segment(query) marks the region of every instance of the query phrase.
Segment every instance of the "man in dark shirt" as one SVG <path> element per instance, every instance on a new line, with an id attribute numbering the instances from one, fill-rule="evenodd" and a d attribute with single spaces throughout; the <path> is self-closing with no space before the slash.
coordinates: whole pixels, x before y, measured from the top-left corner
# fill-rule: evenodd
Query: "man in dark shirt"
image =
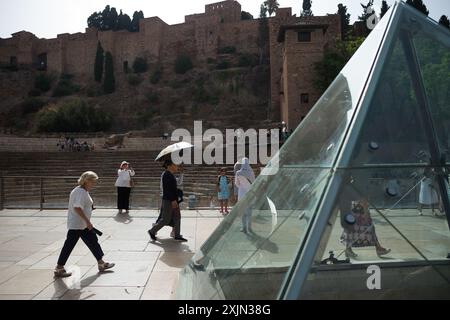
<path id="1" fill-rule="evenodd" d="M 161 217 L 153 227 L 148 232 L 152 240 L 156 241 L 156 234 L 162 227 L 173 224 L 173 227 L 175 235 L 174 239 L 177 241 L 188 241 L 180 235 L 181 216 L 178 201 L 177 181 L 174 175 L 178 169 L 177 165 L 175 164 L 169 159 L 164 162 L 164 166 L 166 169 L 162 177 L 163 194 L 162 198 Z"/>

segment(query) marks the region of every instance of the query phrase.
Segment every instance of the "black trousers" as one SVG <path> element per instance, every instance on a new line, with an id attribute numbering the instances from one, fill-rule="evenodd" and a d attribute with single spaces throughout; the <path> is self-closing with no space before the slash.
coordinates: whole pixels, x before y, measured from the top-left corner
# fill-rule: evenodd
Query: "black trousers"
<path id="1" fill-rule="evenodd" d="M 94 231 L 91 231 L 87 229 L 81 230 L 68 230 L 67 237 L 63 247 L 60 254 L 58 261 L 58 265 L 63 266 L 65 265 L 70 255 L 78 241 L 80 237 L 90 250 L 97 260 L 101 260 L 104 254 L 98 242 L 98 238 Z"/>
<path id="2" fill-rule="evenodd" d="M 127 187 L 117 187 L 118 198 L 117 199 L 117 205 L 118 209 L 130 210 L 129 209 L 129 200 L 130 196 L 131 188 Z"/>
<path id="3" fill-rule="evenodd" d="M 156 235 L 159 230 L 165 226 L 172 226 L 174 229 L 175 237 L 180 237 L 181 216 L 179 208 L 175 210 L 172 207 L 171 201 L 167 200 L 163 200 L 160 213 L 161 213 L 161 218 L 158 218 L 157 223 L 149 230 L 152 234 Z"/>

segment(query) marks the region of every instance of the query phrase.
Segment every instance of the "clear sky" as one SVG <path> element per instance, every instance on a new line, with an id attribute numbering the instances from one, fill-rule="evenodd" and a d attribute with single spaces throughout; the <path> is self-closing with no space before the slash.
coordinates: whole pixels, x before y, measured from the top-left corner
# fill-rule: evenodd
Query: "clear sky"
<path id="1" fill-rule="evenodd" d="M 212 0 L 165 0 L 161 1 L 153 0 L 0 0 L 0 38 L 8 38 L 13 33 L 23 30 L 29 31 L 41 38 L 54 38 L 57 34 L 83 32 L 87 26 L 87 19 L 92 12 L 103 10 L 107 4 L 131 16 L 135 10 L 143 10 L 145 17 L 158 16 L 168 24 L 174 24 L 184 22 L 184 15 L 204 12 L 204 5 L 218 1 Z M 352 22 L 362 13 L 360 2 L 367 3 L 368 0 L 313 0 L 312 8 L 314 15 L 323 15 L 337 12 L 337 3 L 342 3 L 347 6 L 351 15 Z M 436 20 L 443 14 L 450 16 L 450 0 L 423 0 L 430 12 L 430 17 Z M 259 8 L 263 0 L 239 0 L 244 11 L 248 11 L 257 18 L 259 14 Z M 280 7 L 293 7 L 293 13 L 299 15 L 303 0 L 278 0 Z M 381 0 L 375 0 L 374 4 L 377 9 L 381 6 Z M 395 0 L 388 0 L 389 5 Z"/>

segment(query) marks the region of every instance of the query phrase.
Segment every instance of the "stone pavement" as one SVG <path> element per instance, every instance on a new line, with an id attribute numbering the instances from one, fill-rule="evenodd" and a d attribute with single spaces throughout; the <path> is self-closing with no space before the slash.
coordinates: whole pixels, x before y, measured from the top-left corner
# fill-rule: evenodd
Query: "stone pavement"
<path id="1" fill-rule="evenodd" d="M 93 215 L 92 224 L 104 233 L 99 239 L 105 255 L 104 261 L 116 262 L 116 266 L 109 272 L 101 274 L 98 273 L 95 259 L 80 238 L 66 266 L 75 275 L 65 279 L 54 279 L 53 271 L 66 235 L 66 210 L 0 210 L 0 299 L 35 299 L 39 300 L 58 299 L 82 300 L 91 299 L 158 299 L 165 300 L 174 298 L 179 272 L 223 219 L 217 210 L 182 210 L 182 235 L 189 240 L 183 243 L 176 242 L 170 238 L 171 227 L 164 227 L 158 234 L 158 242 L 150 242 L 147 231 L 159 214 L 156 210 L 131 211 L 129 217 L 116 215 L 116 210 L 96 209 Z"/>

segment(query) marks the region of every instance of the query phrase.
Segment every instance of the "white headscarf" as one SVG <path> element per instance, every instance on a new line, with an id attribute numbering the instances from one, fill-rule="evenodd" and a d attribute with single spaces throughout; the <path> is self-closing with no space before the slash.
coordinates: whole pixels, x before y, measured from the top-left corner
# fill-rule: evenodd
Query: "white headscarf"
<path id="1" fill-rule="evenodd" d="M 249 159 L 245 157 L 244 157 L 241 162 L 241 169 L 237 171 L 236 175 L 242 176 L 246 178 L 252 183 L 255 181 L 255 177 L 254 172 L 249 163 Z"/>

